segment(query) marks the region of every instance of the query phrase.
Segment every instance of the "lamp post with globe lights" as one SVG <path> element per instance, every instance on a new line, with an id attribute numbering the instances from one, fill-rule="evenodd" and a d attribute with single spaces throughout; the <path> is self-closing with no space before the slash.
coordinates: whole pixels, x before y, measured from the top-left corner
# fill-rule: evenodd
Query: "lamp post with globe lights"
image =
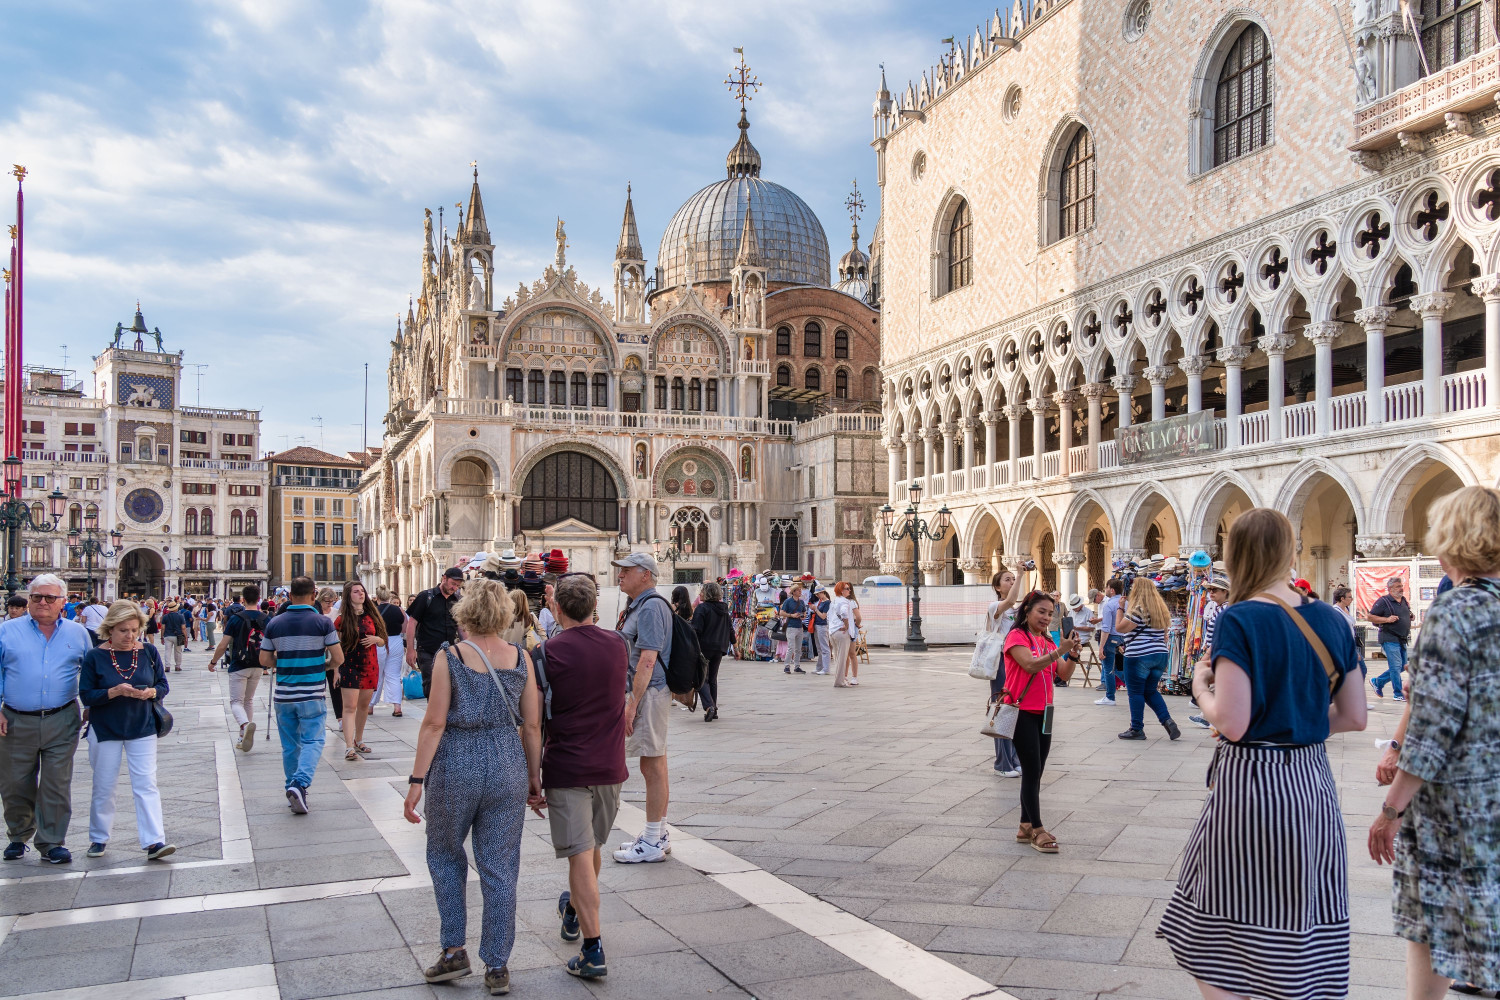
<path id="1" fill-rule="evenodd" d="M 7 553 L 5 588 L 10 596 L 14 596 L 20 588 L 19 580 L 21 537 L 22 529 L 39 532 L 54 532 L 63 517 L 67 497 L 56 486 L 47 497 L 48 505 L 46 514 L 38 520 L 34 515 L 33 508 L 21 499 L 22 471 L 23 463 L 19 457 L 13 454 L 4 460 L 4 500 L 0 504 L 0 525 L 6 533 Z"/>
<path id="2" fill-rule="evenodd" d="M 880 512 L 888 537 L 897 542 L 910 538 L 912 542 L 912 575 L 910 589 L 910 605 L 909 632 L 903 647 L 905 651 L 924 652 L 929 648 L 921 630 L 920 596 L 921 580 L 919 565 L 920 542 L 923 538 L 936 542 L 946 537 L 951 519 L 951 513 L 945 503 L 937 512 L 931 523 L 919 515 L 922 487 L 918 482 L 909 487 L 909 505 L 901 514 L 900 523 L 896 524 L 896 510 L 888 503 L 882 506 Z"/>
<path id="3" fill-rule="evenodd" d="M 91 508 L 85 513 L 82 532 L 75 528 L 69 530 L 67 537 L 70 554 L 84 558 L 86 566 L 87 594 L 91 602 L 94 596 L 94 560 L 97 555 L 106 561 L 118 554 L 123 542 L 123 533 L 118 530 L 111 530 L 107 535 L 110 544 L 107 548 L 99 538 L 97 509 Z"/>

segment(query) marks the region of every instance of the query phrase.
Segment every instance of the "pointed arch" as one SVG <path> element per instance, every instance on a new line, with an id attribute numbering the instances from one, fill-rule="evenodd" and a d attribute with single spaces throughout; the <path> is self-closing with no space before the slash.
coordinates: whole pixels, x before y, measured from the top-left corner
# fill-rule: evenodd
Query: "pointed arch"
<path id="1" fill-rule="evenodd" d="M 1216 543 L 1215 533 L 1224 509 L 1232 499 L 1231 491 L 1238 490 L 1254 508 L 1262 505 L 1257 491 L 1247 478 L 1237 471 L 1225 470 L 1217 473 L 1200 489 L 1188 520 L 1184 525 L 1183 544 L 1206 550 Z"/>
<path id="2" fill-rule="evenodd" d="M 1056 526 L 1051 514 L 1046 507 L 1034 498 L 1028 497 L 1021 505 L 1011 523 L 1011 531 L 1006 546 L 1007 552 L 1018 553 L 1027 552 L 1031 537 L 1039 523 L 1052 533 L 1053 537 L 1057 537 Z"/>
<path id="3" fill-rule="evenodd" d="M 1299 462 L 1285 478 L 1273 503 L 1273 508 L 1285 514 L 1300 531 L 1303 510 L 1320 476 L 1328 478 L 1342 489 L 1354 511 L 1358 532 L 1365 533 L 1368 515 L 1357 485 L 1349 474 L 1329 460 L 1319 457 L 1310 457 Z"/>
<path id="4" fill-rule="evenodd" d="M 1397 533 L 1402 531 L 1404 514 L 1419 482 L 1433 464 L 1443 466 L 1456 475 L 1464 486 L 1479 484 L 1479 479 L 1466 461 L 1444 445 L 1433 442 L 1419 442 L 1406 446 L 1383 470 L 1369 507 L 1368 526 L 1365 530 L 1375 533 Z"/>
<path id="5" fill-rule="evenodd" d="M 1116 536 L 1116 548 L 1140 548 L 1144 542 L 1148 527 L 1157 517 L 1163 506 L 1173 515 L 1180 536 L 1185 521 L 1175 499 L 1170 492 L 1155 480 L 1148 480 L 1140 485 L 1126 504 L 1119 521 L 1119 532 Z M 1153 498 L 1160 502 L 1153 504 Z"/>
<path id="6" fill-rule="evenodd" d="M 486 445 L 476 442 L 467 442 L 450 447 L 436 462 L 436 474 L 435 491 L 446 492 L 452 488 L 452 476 L 454 465 L 460 460 L 471 459 L 484 464 L 489 470 L 493 488 L 498 491 L 505 489 L 504 465 L 495 453 Z"/>
<path id="7" fill-rule="evenodd" d="M 987 503 L 975 508 L 971 518 L 966 543 L 962 550 L 967 558 L 989 560 L 995 549 L 1005 550 L 1004 530 L 999 515 L 991 505 Z"/>
<path id="8" fill-rule="evenodd" d="M 1086 541 L 1086 530 L 1096 512 L 1103 515 L 1110 537 L 1114 539 L 1119 537 L 1116 520 L 1108 502 L 1098 491 L 1092 488 L 1086 488 L 1075 493 L 1061 520 L 1061 528 L 1058 534 L 1060 548 L 1066 551 L 1081 552 Z"/>

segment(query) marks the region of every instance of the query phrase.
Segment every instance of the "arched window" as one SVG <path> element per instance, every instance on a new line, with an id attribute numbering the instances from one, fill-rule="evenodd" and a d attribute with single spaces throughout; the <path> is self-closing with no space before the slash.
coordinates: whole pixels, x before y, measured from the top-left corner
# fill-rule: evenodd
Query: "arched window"
<path id="1" fill-rule="evenodd" d="M 837 359 L 847 359 L 849 356 L 849 335 L 847 331 L 841 329 L 836 331 L 834 342 L 834 357 Z"/>
<path id="2" fill-rule="evenodd" d="M 545 405 L 545 375 L 540 369 L 532 369 L 527 373 L 528 383 L 528 393 L 527 402 L 531 405 Z"/>
<path id="3" fill-rule="evenodd" d="M 685 555 L 704 554 L 708 552 L 708 518 L 701 509 L 688 507 L 679 509 L 672 517 L 671 536 L 679 551 Z"/>
<path id="4" fill-rule="evenodd" d="M 680 377 L 674 377 L 671 382 L 671 409 L 680 411 L 684 409 L 684 380 Z"/>
<path id="5" fill-rule="evenodd" d="M 702 408 L 702 384 L 700 379 L 696 378 L 692 378 L 688 384 L 688 396 L 687 409 L 696 412 L 701 412 Z"/>
<path id="6" fill-rule="evenodd" d="M 711 378 L 706 381 L 706 392 L 705 409 L 709 412 L 718 412 L 718 394 L 719 386 L 718 379 Z"/>
<path id="7" fill-rule="evenodd" d="M 545 529 L 572 517 L 603 531 L 619 531 L 619 503 L 615 481 L 603 465 L 588 455 L 576 452 L 560 452 L 544 457 L 528 474 L 524 483 L 520 513 L 520 527 L 526 531 Z"/>
<path id="8" fill-rule="evenodd" d="M 1090 130 L 1080 127 L 1075 133 L 1065 153 L 1060 176 L 1059 205 L 1060 214 L 1058 228 L 1059 238 L 1069 237 L 1092 227 L 1094 223 L 1095 191 L 1094 154 Z"/>
<path id="9" fill-rule="evenodd" d="M 566 374 L 560 370 L 554 370 L 549 374 L 550 396 L 550 406 L 567 406 L 567 381 Z"/>
<path id="10" fill-rule="evenodd" d="M 573 372 L 571 378 L 571 407 L 588 407 L 588 375 L 583 372 Z"/>
<path id="11" fill-rule="evenodd" d="M 878 372 L 873 368 L 866 368 L 863 373 L 862 380 L 862 398 L 868 401 L 877 399 L 879 395 L 877 387 L 878 383 Z"/>
<path id="12" fill-rule="evenodd" d="M 238 509 L 233 509 L 230 515 L 230 534 L 236 536 L 244 534 L 244 521 L 242 512 Z"/>
<path id="13" fill-rule="evenodd" d="M 781 356 L 791 356 L 791 330 L 787 327 L 779 327 L 776 332 L 776 355 Z"/>
<path id="14" fill-rule="evenodd" d="M 190 535 L 194 535 L 198 533 L 198 523 L 197 512 L 194 508 L 189 508 L 185 511 L 184 520 L 184 529 L 186 534 Z"/>
<path id="15" fill-rule="evenodd" d="M 595 372 L 592 377 L 593 389 L 592 405 L 596 407 L 608 407 L 608 374 L 603 372 Z"/>
<path id="16" fill-rule="evenodd" d="M 789 365 L 784 364 L 777 366 L 776 375 L 776 385 L 780 387 L 789 387 L 791 384 L 791 369 Z"/>
<path id="17" fill-rule="evenodd" d="M 1480 48 L 1482 3 L 1478 0 L 1421 0 L 1421 39 L 1428 70 L 1435 73 L 1474 54 Z"/>
<path id="18" fill-rule="evenodd" d="M 1215 92 L 1213 166 L 1226 163 L 1264 146 L 1271 140 L 1273 132 L 1272 99 L 1272 57 L 1269 42 L 1263 30 L 1252 22 L 1244 28 L 1229 49 L 1220 70 Z"/>
<path id="19" fill-rule="evenodd" d="M 68 530 L 81 532 L 83 527 L 83 509 L 81 504 L 74 503 L 70 506 L 68 512 Z"/>
<path id="20" fill-rule="evenodd" d="M 948 279 L 947 290 L 951 291 L 969 285 L 972 281 L 972 219 L 970 209 L 966 201 L 961 200 L 954 211 L 948 232 L 947 245 Z"/>
<path id="21" fill-rule="evenodd" d="M 654 379 L 654 400 L 653 405 L 655 409 L 659 411 L 667 409 L 667 380 L 665 376 L 657 375 Z"/>
<path id="22" fill-rule="evenodd" d="M 815 322 L 807 322 L 804 331 L 804 357 L 822 357 L 822 339 L 821 326 Z"/>
<path id="23" fill-rule="evenodd" d="M 517 368 L 507 368 L 505 376 L 505 398 L 518 403 L 524 403 L 525 399 L 524 394 L 523 371 Z"/>
<path id="24" fill-rule="evenodd" d="M 839 368 L 835 374 L 835 397 L 839 399 L 847 399 L 849 395 L 849 374 L 847 369 Z"/>
<path id="25" fill-rule="evenodd" d="M 203 508 L 199 516 L 200 534 L 207 535 L 211 535 L 214 533 L 213 524 L 213 511 L 209 508 Z"/>
<path id="26" fill-rule="evenodd" d="M 809 390 L 816 391 L 821 390 L 821 371 L 815 366 L 807 368 L 804 376 L 805 388 Z"/>
<path id="27" fill-rule="evenodd" d="M 258 535 L 258 515 L 256 510 L 250 508 L 245 515 L 245 534 L 252 536 Z"/>

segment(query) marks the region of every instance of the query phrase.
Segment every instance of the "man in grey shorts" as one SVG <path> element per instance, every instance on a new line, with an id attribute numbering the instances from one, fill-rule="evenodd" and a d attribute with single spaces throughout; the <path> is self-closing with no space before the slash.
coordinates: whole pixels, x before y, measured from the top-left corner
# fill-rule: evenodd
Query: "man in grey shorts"
<path id="1" fill-rule="evenodd" d="M 665 821 L 669 798 L 667 740 L 671 698 L 666 679 L 673 629 L 671 605 L 656 590 L 658 566 L 652 555 L 637 552 L 612 563 L 619 568 L 619 588 L 631 598 L 617 628 L 628 645 L 629 689 L 626 700 L 626 755 L 640 758 L 640 770 L 646 786 L 646 828 L 635 841 L 623 845 L 613 856 L 618 863 L 662 862 L 671 851 Z"/>
<path id="2" fill-rule="evenodd" d="M 626 727 L 625 709 L 627 668 L 626 645 L 618 635 L 591 624 L 597 600 L 596 586 L 586 574 L 560 576 L 547 604 L 563 631 L 541 644 L 537 658 L 545 673 L 546 738 L 541 761 L 542 784 L 556 857 L 569 859 L 569 891 L 561 894 L 558 905 L 563 940 L 584 940 L 579 954 L 568 961 L 567 972 L 583 978 L 601 978 L 607 974 L 600 927 L 598 878 L 602 847 L 608 843 L 619 805 L 621 785 L 628 775 L 625 757 Z"/>

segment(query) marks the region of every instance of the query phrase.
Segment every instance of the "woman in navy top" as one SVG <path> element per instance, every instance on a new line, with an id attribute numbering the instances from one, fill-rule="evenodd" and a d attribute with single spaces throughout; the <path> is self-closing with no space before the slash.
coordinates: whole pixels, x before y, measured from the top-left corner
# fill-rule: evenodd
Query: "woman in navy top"
<path id="1" fill-rule="evenodd" d="M 139 843 L 152 861 L 176 852 L 164 836 L 161 802 L 156 782 L 156 724 L 152 701 L 164 699 L 169 691 L 163 659 L 155 646 L 138 641 L 148 617 L 135 602 L 124 600 L 112 603 L 99 629 L 104 644 L 86 653 L 80 669 L 79 696 L 89 712 L 88 733 L 89 757 L 92 773 L 89 857 L 100 857 L 108 847 L 115 811 L 115 793 L 122 761 L 128 763 L 135 806 Z"/>
<path id="2" fill-rule="evenodd" d="M 1290 521 L 1280 512 L 1257 507 L 1233 522 L 1226 548 L 1232 602 L 1218 615 L 1210 658 L 1197 664 L 1192 687 L 1202 712 L 1222 738 L 1209 771 L 1209 795 L 1185 851 L 1179 881 L 1158 929 L 1181 966 L 1208 988 L 1278 1000 L 1347 997 L 1350 972 L 1347 846 L 1337 791 L 1323 743 L 1331 733 L 1364 730 L 1367 710 L 1361 685 L 1345 683 L 1345 675 L 1357 668 L 1352 632 L 1335 610 L 1294 590 L 1290 584 L 1296 542 Z M 1311 628 L 1317 643 L 1307 639 L 1297 619 Z"/>
<path id="3" fill-rule="evenodd" d="M 1148 703 L 1172 741 L 1179 740 L 1181 733 L 1159 691 L 1159 682 L 1168 665 L 1169 653 L 1165 633 L 1170 623 L 1170 613 L 1154 581 L 1143 576 L 1135 579 L 1131 585 L 1128 602 L 1119 611 L 1114 631 L 1124 637 L 1125 678 L 1130 712 L 1130 727 L 1117 735 L 1122 740 L 1146 740 L 1143 725 L 1144 708 Z"/>

